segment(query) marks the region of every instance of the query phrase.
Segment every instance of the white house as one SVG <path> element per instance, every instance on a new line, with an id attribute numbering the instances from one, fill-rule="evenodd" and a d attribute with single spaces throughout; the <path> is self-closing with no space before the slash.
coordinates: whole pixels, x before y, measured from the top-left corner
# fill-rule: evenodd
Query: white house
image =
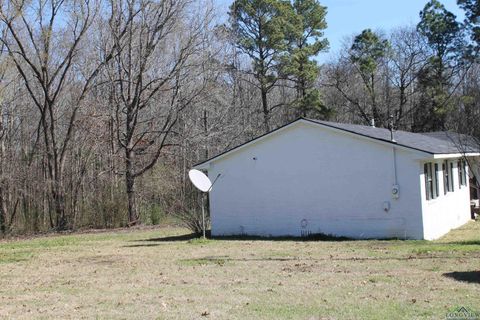
<path id="1" fill-rule="evenodd" d="M 318 233 L 356 238 L 436 239 L 449 231 L 466 223 L 471 218 L 468 169 L 463 156 L 471 157 L 480 156 L 475 147 L 469 147 L 460 152 L 458 146 L 451 137 L 456 135 L 443 132 L 424 134 L 404 132 L 365 126 L 329 122 L 306 119 L 300 119 L 199 164 L 194 168 L 207 171 L 210 177 L 221 175 L 210 194 L 210 210 L 213 235 L 299 236 Z"/>

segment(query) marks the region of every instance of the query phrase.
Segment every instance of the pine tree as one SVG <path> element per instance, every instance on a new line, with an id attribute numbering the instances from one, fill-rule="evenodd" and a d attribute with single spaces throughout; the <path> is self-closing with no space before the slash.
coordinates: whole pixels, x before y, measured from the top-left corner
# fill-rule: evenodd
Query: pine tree
<path id="1" fill-rule="evenodd" d="M 471 40 L 473 41 L 472 52 L 478 58 L 478 51 L 480 48 L 480 0 L 457 0 L 458 5 L 465 11 L 466 20 L 465 18 L 465 25 L 470 32 Z"/>
<path id="2" fill-rule="evenodd" d="M 314 86 L 314 83 L 318 77 L 319 73 L 319 67 L 317 61 L 313 59 L 321 52 L 327 49 L 329 44 L 323 33 L 327 26 L 325 18 L 327 12 L 326 7 L 322 6 L 318 0 L 294 0 L 292 6 L 290 28 L 287 35 L 288 39 L 288 48 L 287 52 L 283 58 L 282 67 L 282 71 L 288 78 L 294 82 L 297 95 L 295 102 L 296 112 L 297 116 L 307 116 L 307 113 L 312 110 L 320 113 L 323 118 L 328 117 L 328 110 L 322 103 L 320 93 Z"/>
<path id="3" fill-rule="evenodd" d="M 290 10 L 290 0 L 236 0 L 230 7 L 229 15 L 230 17 L 230 31 L 234 38 L 235 45 L 253 61 L 253 74 L 258 83 L 261 94 L 262 107 L 264 127 L 267 132 L 270 130 L 269 120 L 271 109 L 268 102 L 268 94 L 272 89 L 278 80 L 278 65 L 279 57 L 287 49 L 286 31 L 289 27 L 289 21 L 288 14 Z"/>
<path id="4" fill-rule="evenodd" d="M 376 80 L 375 76 L 378 66 L 383 58 L 387 55 L 390 45 L 388 41 L 377 34 L 370 29 L 366 29 L 360 34 L 355 37 L 349 53 L 350 60 L 357 68 L 370 98 L 372 120 L 378 125 L 383 126 L 385 121 L 387 120 L 385 116 L 381 114 L 379 106 L 377 105 L 375 88 Z"/>
<path id="5" fill-rule="evenodd" d="M 450 85 L 455 60 L 463 47 L 460 43 L 462 38 L 460 30 L 460 25 L 456 20 L 456 16 L 450 12 L 437 0 L 431 0 L 426 4 L 424 8 L 420 13 L 420 21 L 417 27 L 419 31 L 425 38 L 432 52 L 427 64 L 420 72 L 419 77 L 419 85 L 421 92 L 420 100 L 415 113 L 413 131 L 436 131 L 445 129 L 446 117 L 450 108 L 448 99 L 449 95 L 448 89 Z"/>

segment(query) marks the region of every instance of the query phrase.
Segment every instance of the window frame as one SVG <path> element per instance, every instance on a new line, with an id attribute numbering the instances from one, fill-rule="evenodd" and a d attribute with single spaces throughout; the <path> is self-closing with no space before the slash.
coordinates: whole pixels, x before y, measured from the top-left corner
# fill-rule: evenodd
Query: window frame
<path id="1" fill-rule="evenodd" d="M 444 172 L 444 177 L 443 175 L 444 181 L 444 194 L 455 191 L 455 188 L 454 183 L 455 185 L 454 173 L 453 169 L 454 165 L 454 161 L 448 160 L 444 160 L 443 165 L 442 163 L 442 168 Z"/>
<path id="2" fill-rule="evenodd" d="M 443 161 L 442 165 L 444 188 L 444 192 L 445 196 L 449 191 L 450 193 L 450 186 L 448 165 L 448 161 L 446 160 L 444 161 Z"/>
<path id="3" fill-rule="evenodd" d="M 457 160 L 457 171 L 459 184 L 459 188 L 461 188 L 463 184 L 463 176 L 461 166 L 461 160 Z"/>
<path id="4" fill-rule="evenodd" d="M 435 180 L 434 183 L 434 191 L 433 198 L 435 199 L 439 197 L 440 196 L 439 183 L 439 167 L 438 163 L 435 162 L 434 165 L 434 173 L 432 178 Z"/>
<path id="5" fill-rule="evenodd" d="M 454 178 L 453 169 L 454 163 L 453 161 L 449 161 L 450 166 L 449 167 L 449 174 L 450 178 L 451 188 L 450 192 L 454 192 L 455 190 L 454 182 L 455 182 Z"/>
<path id="6" fill-rule="evenodd" d="M 463 186 L 467 186 L 466 165 L 466 161 L 462 159 L 463 160 L 458 160 L 457 165 L 459 180 L 459 188 L 461 188 Z"/>
<path id="7" fill-rule="evenodd" d="M 425 191 L 426 201 L 434 199 L 433 195 L 434 195 L 433 177 L 432 170 L 432 163 L 430 162 L 426 162 L 428 163 L 424 163 L 424 173 L 425 187 Z"/>

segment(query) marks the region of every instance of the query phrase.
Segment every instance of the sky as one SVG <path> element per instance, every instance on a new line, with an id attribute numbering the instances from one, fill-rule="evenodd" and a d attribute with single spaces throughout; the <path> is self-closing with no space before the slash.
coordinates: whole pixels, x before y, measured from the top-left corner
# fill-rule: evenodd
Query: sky
<path id="1" fill-rule="evenodd" d="M 325 34 L 330 43 L 330 49 L 328 53 L 321 54 L 318 58 L 319 61 L 325 61 L 341 48 L 342 41 L 346 38 L 359 33 L 364 29 L 369 28 L 375 30 L 381 29 L 387 31 L 401 26 L 418 24 L 419 18 L 419 13 L 424 6 L 427 0 L 320 0 L 321 4 L 327 7 L 327 21 L 328 27 L 325 31 Z M 456 5 L 456 0 L 440 0 L 445 6 L 450 11 L 456 15 L 458 20 L 463 20 L 464 16 L 461 9 Z M 219 13 L 227 14 L 228 7 L 232 2 L 232 0 L 216 0 Z"/>

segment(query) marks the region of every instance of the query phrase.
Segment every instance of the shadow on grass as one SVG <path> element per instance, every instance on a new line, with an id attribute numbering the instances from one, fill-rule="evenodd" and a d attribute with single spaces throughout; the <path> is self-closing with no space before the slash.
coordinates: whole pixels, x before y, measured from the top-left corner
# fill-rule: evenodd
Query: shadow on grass
<path id="1" fill-rule="evenodd" d="M 148 244 L 141 243 L 143 244 L 140 244 L 128 245 L 122 247 L 128 248 L 132 248 L 149 247 L 154 247 L 162 245 L 159 243 L 146 243 Z"/>
<path id="2" fill-rule="evenodd" d="M 361 263 L 397 261 L 403 262 L 407 261 L 418 260 L 450 259 L 455 260 L 462 257 L 451 256 L 447 257 L 441 256 L 414 256 L 392 257 L 339 257 L 331 256 L 320 258 L 308 258 L 296 256 L 278 257 L 264 256 L 239 258 L 228 256 L 209 256 L 193 259 L 185 259 L 189 261 L 194 260 L 198 262 L 215 262 L 219 260 L 226 262 L 294 262 L 296 267 L 301 267 L 313 262 L 323 263 L 334 262 L 345 262 L 352 261 Z M 469 272 L 454 272 L 447 274 L 446 272 L 443 276 L 452 277 L 450 274 L 455 274 L 457 281 L 469 281 L 461 279 L 467 279 L 472 280 L 469 282 L 475 282 L 479 283 L 478 277 L 480 276 L 480 272 Z"/>
<path id="3" fill-rule="evenodd" d="M 282 241 L 305 242 L 316 242 L 320 241 L 325 242 L 335 242 L 354 241 L 358 242 L 375 240 L 380 241 L 391 241 L 402 240 L 397 238 L 378 238 L 374 239 L 368 238 L 356 239 L 347 237 L 330 235 L 331 234 L 310 234 L 304 237 L 288 236 L 266 236 L 244 235 L 211 236 L 211 231 L 208 229 L 206 233 L 207 241 L 212 240 L 237 241 Z M 138 240 L 132 240 L 132 242 L 137 242 L 137 244 L 125 246 L 128 247 L 151 247 L 160 245 L 165 242 L 181 242 L 201 240 L 201 236 L 194 233 L 186 234 L 153 238 Z M 436 246 L 455 245 L 480 245 L 480 240 L 472 240 L 470 241 L 461 241 L 442 243 L 437 243 L 425 241 L 415 241 L 420 245 L 427 245 L 433 248 Z M 452 248 L 453 251 L 456 248 Z"/>
<path id="4" fill-rule="evenodd" d="M 462 241 L 448 242 L 445 244 L 458 245 L 480 245 L 480 240 L 472 240 L 470 241 Z"/>
<path id="5" fill-rule="evenodd" d="M 454 272 L 444 273 L 443 276 L 459 281 L 463 282 L 474 283 L 480 284 L 480 271 L 466 271 L 464 272 Z"/>
<path id="6" fill-rule="evenodd" d="M 141 240 L 132 240 L 132 242 L 137 242 L 137 244 L 129 245 L 123 247 L 126 247 L 134 248 L 137 247 L 151 247 L 158 246 L 165 242 L 179 242 L 190 241 L 194 239 L 199 238 L 197 234 L 193 233 L 189 234 L 187 234 L 171 236 L 162 237 L 145 239 Z"/>
<path id="7" fill-rule="evenodd" d="M 297 242 L 302 241 L 306 242 L 307 241 L 333 241 L 337 242 L 346 241 L 354 241 L 355 239 L 350 238 L 346 237 L 342 237 L 325 234 L 311 234 L 303 237 L 287 236 L 281 236 L 277 237 L 273 236 L 272 237 L 243 235 L 219 236 L 212 237 L 217 240 L 244 241 L 247 240 L 268 241 L 293 241 Z"/>
<path id="8" fill-rule="evenodd" d="M 356 239 L 341 237 L 323 234 L 313 234 L 303 237 L 285 236 L 273 237 L 242 235 L 222 236 L 211 236 L 211 231 L 207 230 L 206 234 L 207 240 L 243 241 L 253 240 L 258 241 L 293 241 L 297 242 L 302 241 L 304 242 L 309 241 L 352 241 Z M 158 242 L 156 243 L 141 243 L 125 246 L 128 247 L 151 247 L 160 245 L 164 242 L 179 242 L 190 241 L 202 238 L 197 234 L 191 233 L 189 234 L 152 238 L 140 240 L 132 240 L 135 242 Z"/>
<path id="9" fill-rule="evenodd" d="M 189 234 L 187 234 L 171 236 L 162 237 L 145 239 L 144 240 L 140 240 L 138 241 L 149 242 L 171 242 L 184 241 L 188 241 L 199 237 L 197 234 L 193 233 Z"/>

